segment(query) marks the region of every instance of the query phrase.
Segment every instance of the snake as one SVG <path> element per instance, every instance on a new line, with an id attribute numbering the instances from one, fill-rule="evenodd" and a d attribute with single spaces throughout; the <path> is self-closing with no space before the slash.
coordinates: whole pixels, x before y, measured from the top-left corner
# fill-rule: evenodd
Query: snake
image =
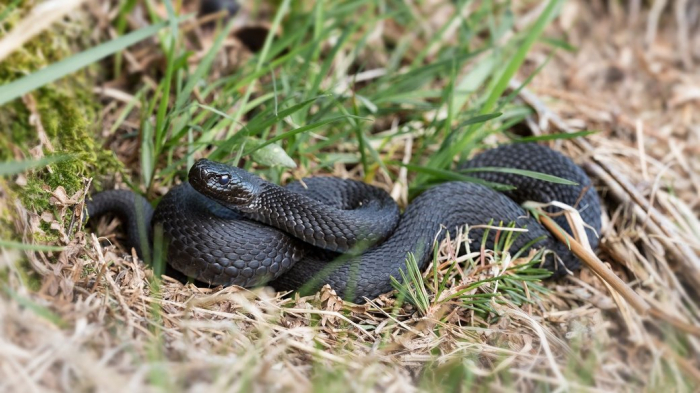
<path id="1" fill-rule="evenodd" d="M 511 232 L 509 252 L 545 249 L 540 265 L 557 277 L 580 268 L 581 263 L 566 244 L 559 241 L 520 205 L 527 201 L 546 203 L 557 201 L 576 208 L 585 223 L 586 236 L 592 249 L 596 249 L 601 225 L 601 202 L 590 179 L 582 168 L 560 152 L 537 143 L 509 143 L 486 150 L 459 164 L 456 170 L 474 181 L 446 181 L 430 187 L 412 200 L 402 213 L 394 200 L 385 190 L 359 181 L 329 176 L 307 177 L 281 187 L 241 168 L 205 159 L 197 160 L 188 172 L 188 180 L 171 188 L 153 208 L 146 198 L 129 190 L 112 190 L 96 193 L 86 204 L 89 220 L 108 214 L 117 215 L 126 226 L 126 246 L 133 247 L 141 258 L 150 256 L 156 237 L 162 245 L 162 252 L 169 267 L 191 278 L 209 285 L 253 287 L 267 284 L 279 291 L 301 291 L 307 295 L 327 284 L 345 300 L 361 303 L 392 291 L 392 277 L 398 280 L 407 269 L 407 258 L 412 257 L 422 272 L 433 258 L 435 247 L 448 236 L 452 239 L 467 225 L 469 240 L 464 247 L 471 250 L 492 249 L 507 232 L 496 228 L 510 225 L 524 230 Z M 574 234 L 566 215 L 552 214 L 553 220 L 566 232 Z M 508 187 L 500 192 L 492 188 L 494 184 Z M 557 208 L 551 205 L 544 210 L 555 212 Z M 552 182 L 552 178 L 568 180 Z M 532 176 L 532 171 L 544 176 Z"/>

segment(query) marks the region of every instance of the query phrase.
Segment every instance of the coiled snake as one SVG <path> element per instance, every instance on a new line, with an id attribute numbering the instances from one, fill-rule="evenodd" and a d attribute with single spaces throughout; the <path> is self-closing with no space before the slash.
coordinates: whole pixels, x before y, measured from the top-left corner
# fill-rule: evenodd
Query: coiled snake
<path id="1" fill-rule="evenodd" d="M 330 177 L 311 177 L 281 188 L 241 169 L 206 160 L 199 160 L 189 171 L 189 181 L 172 188 L 162 199 L 154 211 L 146 199 L 130 191 L 116 190 L 97 193 L 86 205 L 91 219 L 110 212 L 120 216 L 127 226 L 128 243 L 142 257 L 150 247 L 145 236 L 139 236 L 139 226 L 152 243 L 154 226 L 162 226 L 167 248 L 166 262 L 177 271 L 212 285 L 238 285 L 247 287 L 268 283 L 279 290 L 293 290 L 311 282 L 306 288 L 314 291 L 327 282 L 345 299 L 360 302 L 391 290 L 390 276 L 400 278 L 400 269 L 406 269 L 407 253 L 412 252 L 422 270 L 431 258 L 433 243 L 445 239 L 446 233 L 464 225 L 514 223 L 529 230 L 518 235 L 513 245 L 516 250 L 541 237 L 532 247 L 546 247 L 559 257 L 547 256 L 543 265 L 557 275 L 579 267 L 579 260 L 518 205 L 525 201 L 549 202 L 555 200 L 577 207 L 584 220 L 590 227 L 588 237 L 593 247 L 597 246 L 596 232 L 600 230 L 601 204 L 586 174 L 567 157 L 544 146 L 529 143 L 506 145 L 483 152 L 459 167 L 464 168 L 496 167 L 522 169 L 552 175 L 578 183 L 574 186 L 553 183 L 518 174 L 489 171 L 474 172 L 469 175 L 486 181 L 515 187 L 513 191 L 497 192 L 483 185 L 463 182 L 448 182 L 432 187 L 414 199 L 402 215 L 393 199 L 384 191 L 360 182 Z M 485 229 L 472 229 L 470 239 L 481 240 Z M 554 218 L 562 228 L 572 233 L 564 216 Z M 488 233 L 486 246 L 492 248 L 496 230 Z"/>

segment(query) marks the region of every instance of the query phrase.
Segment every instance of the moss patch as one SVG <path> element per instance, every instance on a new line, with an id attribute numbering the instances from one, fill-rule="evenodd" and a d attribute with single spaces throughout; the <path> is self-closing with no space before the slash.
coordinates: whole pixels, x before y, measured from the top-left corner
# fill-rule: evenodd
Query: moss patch
<path id="1" fill-rule="evenodd" d="M 70 196 L 82 187 L 84 177 L 100 176 L 120 169 L 120 164 L 112 152 L 102 149 L 93 138 L 97 127 L 96 122 L 100 108 L 92 93 L 92 85 L 84 72 L 79 72 L 56 83 L 44 86 L 31 94 L 31 98 L 36 104 L 36 113 L 56 153 L 69 155 L 70 159 L 51 165 L 51 170 L 41 169 L 27 175 L 27 185 L 17 192 L 26 208 L 36 211 L 43 211 L 49 208 L 49 195 L 46 191 L 62 185 Z M 76 41 L 60 34 L 61 28 L 41 33 L 0 63 L 0 84 L 4 84 L 30 74 L 35 71 L 79 51 Z M 37 124 L 31 124 L 32 111 L 23 100 L 19 99 L 5 105 L 0 114 L 0 127 L 8 132 L 0 134 L 0 159 L 7 160 L 30 157 L 29 151 L 40 144 Z M 19 21 L 24 13 L 34 5 L 35 1 L 22 1 L 18 8 L 10 12 L 2 23 L 0 38 Z M 6 8 L 7 4 L 0 4 L 0 14 Z M 44 145 L 43 154 L 52 154 Z"/>
<path id="2" fill-rule="evenodd" d="M 100 147 L 93 138 L 94 131 L 91 125 L 96 117 L 96 109 L 92 103 L 76 98 L 75 94 L 69 94 L 59 88 L 54 88 L 45 88 L 38 96 L 38 110 L 42 119 L 42 123 L 57 152 L 70 155 L 68 159 L 52 165 L 50 171 L 38 171 L 28 176 L 28 183 L 22 199 L 26 207 L 38 211 L 45 210 L 48 206 L 47 194 L 43 190 L 47 187 L 52 190 L 62 185 L 70 196 L 84 186 L 83 178 L 93 176 L 101 176 L 119 170 L 120 166 L 113 153 Z"/>

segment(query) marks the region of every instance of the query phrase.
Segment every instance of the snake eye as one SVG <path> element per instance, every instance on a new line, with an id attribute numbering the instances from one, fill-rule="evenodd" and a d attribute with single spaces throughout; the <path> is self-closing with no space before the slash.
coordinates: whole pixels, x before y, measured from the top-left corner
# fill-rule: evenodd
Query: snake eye
<path id="1" fill-rule="evenodd" d="M 218 180 L 219 184 L 222 185 L 226 185 L 229 183 L 230 179 L 229 175 L 221 175 Z"/>

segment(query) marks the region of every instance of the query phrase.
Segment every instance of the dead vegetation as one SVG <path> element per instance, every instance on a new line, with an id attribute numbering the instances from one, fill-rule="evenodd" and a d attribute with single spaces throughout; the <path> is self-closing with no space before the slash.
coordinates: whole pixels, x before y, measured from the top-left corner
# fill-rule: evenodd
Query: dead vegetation
<path id="1" fill-rule="evenodd" d="M 623 7 L 614 1 L 568 1 L 545 36 L 564 35 L 576 51 L 559 51 L 518 97 L 536 112 L 525 121 L 532 134 L 598 130 L 587 138 L 552 142 L 589 171 L 606 206 L 598 256 L 646 303 L 665 314 L 641 314 L 587 268 L 561 281 L 523 282 L 527 303 L 504 297 L 488 302 L 489 312 L 433 296 L 442 281 L 450 283 L 447 295 L 468 287 L 473 295 L 488 296 L 497 292 L 500 280 L 469 286 L 504 274 L 492 253 L 471 255 L 482 264 L 470 264 L 467 257 L 453 270 L 455 244 L 443 244 L 435 264 L 424 275 L 430 305 L 424 311 L 408 304 L 398 305 L 391 294 L 361 306 L 344 303 L 328 288 L 309 298 L 286 298 L 268 289 L 200 288 L 170 279 L 154 280 L 152 271 L 112 246 L 103 249 L 96 235 L 78 229 L 84 192 L 70 196 L 59 190 L 51 190 L 56 214 L 28 211 L 4 197 L 0 209 L 18 211 L 17 231 L 29 235 L 44 223 L 74 222 L 60 237 L 67 247 L 62 253 L 2 249 L 4 292 L 0 298 L 0 391 L 164 391 L 306 391 L 319 388 L 332 391 L 504 390 L 607 391 L 696 391 L 700 385 L 699 295 L 700 275 L 700 46 L 691 37 L 700 33 L 697 3 L 678 0 L 667 7 L 687 10 L 687 14 L 658 11 L 667 2 L 656 0 L 650 10 L 633 0 Z M 112 125 L 135 91 L 124 91 L 124 78 L 107 81 L 96 90 L 105 102 L 103 134 L 129 170 L 139 173 L 136 141 L 116 136 L 138 128 L 138 116 L 126 117 L 115 135 Z M 136 72 L 157 61 L 146 46 L 124 53 L 125 69 Z M 380 173 L 373 179 L 399 199 L 407 197 L 406 171 L 400 170 L 397 183 Z M 521 80 L 546 61 L 551 51 L 536 45 L 518 76 Z M 519 26 L 525 26 L 542 8 L 515 4 Z M 334 174 L 362 178 L 361 167 L 334 166 Z M 396 151 L 400 158 L 413 154 L 413 138 L 404 138 Z M 225 74 L 232 56 L 218 58 L 212 74 Z M 109 18 L 94 4 L 85 6 L 96 19 Z M 212 41 L 195 25 L 202 47 Z M 241 44 L 231 39 L 224 46 L 230 51 Z M 35 274 L 25 273 L 24 257 Z M 100 233 L 114 233 L 113 225 Z M 294 172 L 314 172 L 303 167 Z"/>

